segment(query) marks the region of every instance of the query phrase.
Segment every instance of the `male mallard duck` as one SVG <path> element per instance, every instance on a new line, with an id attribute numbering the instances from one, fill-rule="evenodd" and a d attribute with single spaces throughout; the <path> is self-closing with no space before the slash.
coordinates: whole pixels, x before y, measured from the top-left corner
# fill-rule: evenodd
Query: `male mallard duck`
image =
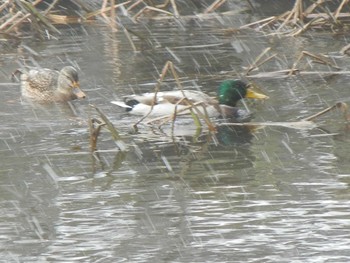
<path id="1" fill-rule="evenodd" d="M 40 69 L 32 69 L 25 73 L 20 72 L 21 74 L 20 78 L 21 80 L 21 88 L 22 96 L 37 101 L 47 102 L 60 101 L 67 101 L 77 99 L 85 98 L 86 96 L 84 92 L 80 88 L 77 70 L 71 66 L 67 66 L 58 71 L 44 68 Z"/>
<path id="2" fill-rule="evenodd" d="M 133 95 L 124 97 L 124 102 L 114 101 L 110 102 L 126 109 L 127 112 L 137 115 L 146 115 L 151 109 L 153 103 L 154 105 L 152 111 L 149 115 L 151 117 L 156 117 L 169 115 L 173 114 L 176 110 L 178 114 L 184 114 L 189 112 L 190 103 L 194 104 L 204 114 L 204 108 L 209 117 L 221 117 L 233 119 L 236 121 L 246 121 L 251 115 L 246 111 L 236 107 L 237 102 L 243 98 L 267 99 L 268 96 L 255 92 L 251 88 L 249 84 L 247 84 L 240 80 L 225 80 L 219 87 L 217 94 L 218 94 L 218 98 L 213 98 L 199 91 L 192 90 L 174 91 L 158 92 L 155 97 L 155 93 L 148 93 L 141 95 Z"/>

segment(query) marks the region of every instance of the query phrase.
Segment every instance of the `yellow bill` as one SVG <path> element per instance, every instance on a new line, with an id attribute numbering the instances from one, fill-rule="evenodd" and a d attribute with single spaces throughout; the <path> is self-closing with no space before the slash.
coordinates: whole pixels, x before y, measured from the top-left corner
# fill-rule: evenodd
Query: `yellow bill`
<path id="1" fill-rule="evenodd" d="M 250 88 L 247 89 L 247 93 L 245 97 L 245 98 L 260 99 L 268 99 L 269 97 L 265 95 L 254 91 Z"/>

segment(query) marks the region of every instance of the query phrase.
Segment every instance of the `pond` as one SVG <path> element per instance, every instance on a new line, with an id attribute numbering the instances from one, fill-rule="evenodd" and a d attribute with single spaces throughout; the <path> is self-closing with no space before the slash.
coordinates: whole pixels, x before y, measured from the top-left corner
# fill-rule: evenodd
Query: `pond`
<path id="1" fill-rule="evenodd" d="M 134 24 L 130 22 L 124 25 L 142 37 L 131 36 L 138 50 L 134 52 L 123 30 L 115 31 L 102 22 L 60 28 L 61 37 L 43 41 L 25 39 L 18 48 L 1 49 L 0 98 L 1 123 L 0 128 L 0 201 L 1 221 L 0 254 L 5 262 L 297 262 L 349 262 L 350 258 L 350 157 L 350 130 L 339 112 L 329 112 L 317 120 L 318 127 L 313 129 L 298 129 L 276 126 L 256 127 L 252 128 L 221 126 L 215 134 L 195 128 L 190 119 L 176 124 L 174 135 L 170 122 L 159 128 L 140 125 L 136 134 L 130 132 L 130 126 L 139 120 L 109 102 L 126 95 L 153 91 L 165 62 L 173 62 L 183 85 L 212 94 L 223 79 L 238 78 L 262 51 L 270 47 L 270 53 L 279 57 L 254 71 L 252 75 L 291 67 L 301 51 L 328 54 L 344 71 L 348 70 L 350 58 L 338 55 L 339 50 L 350 41 L 350 36 L 335 36 L 326 32 L 313 32 L 297 37 L 282 37 L 247 29 L 235 34 L 227 34 L 227 30 L 261 18 L 260 14 L 238 12 L 206 18 L 147 20 Z M 349 102 L 349 74 L 320 74 L 286 77 L 252 77 L 247 79 L 255 82 L 270 99 L 263 102 L 245 102 L 254 114 L 254 122 L 279 122 L 300 120 L 340 101 Z M 19 84 L 10 81 L 11 73 L 20 65 L 59 68 L 71 64 L 78 66 L 81 86 L 88 95 L 87 99 L 65 104 L 31 104 L 21 99 Z M 129 151 L 121 152 L 107 130 L 102 128 L 98 143 L 99 159 L 90 154 L 88 118 L 97 114 L 90 104 L 97 106 L 112 122 L 120 133 Z M 306 60 L 309 71 L 333 71 L 326 65 L 315 65 Z M 168 78 L 161 90 L 171 90 L 177 84 Z"/>

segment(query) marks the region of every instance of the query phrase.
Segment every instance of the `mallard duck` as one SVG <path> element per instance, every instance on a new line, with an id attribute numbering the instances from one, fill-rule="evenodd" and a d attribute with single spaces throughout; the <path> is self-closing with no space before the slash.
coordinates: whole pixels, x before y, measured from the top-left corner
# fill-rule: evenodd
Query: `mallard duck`
<path id="1" fill-rule="evenodd" d="M 149 113 L 153 103 L 154 105 L 151 112 L 148 116 L 151 117 L 159 117 L 174 114 L 176 109 L 177 114 L 188 114 L 192 104 L 196 105 L 196 108 L 210 117 L 220 117 L 235 119 L 235 121 L 245 121 L 250 118 L 251 114 L 245 110 L 239 109 L 236 105 L 238 101 L 244 98 L 267 99 L 268 96 L 255 92 L 251 89 L 251 85 L 247 84 L 240 80 L 226 80 L 220 84 L 217 94 L 219 96 L 216 98 L 211 97 L 202 92 L 194 90 L 173 91 L 159 92 L 155 95 L 155 93 L 147 93 L 140 95 L 125 96 L 123 101 L 110 101 L 114 104 L 124 108 L 130 113 L 136 115 L 145 115 Z"/>
<path id="2" fill-rule="evenodd" d="M 21 89 L 22 96 L 28 98 L 32 100 L 45 102 L 62 101 L 67 101 L 77 99 L 85 98 L 86 96 L 84 92 L 80 88 L 77 70 L 71 66 L 67 66 L 58 71 L 44 68 L 36 69 L 32 69 L 25 73 L 21 72 L 20 71 Z"/>

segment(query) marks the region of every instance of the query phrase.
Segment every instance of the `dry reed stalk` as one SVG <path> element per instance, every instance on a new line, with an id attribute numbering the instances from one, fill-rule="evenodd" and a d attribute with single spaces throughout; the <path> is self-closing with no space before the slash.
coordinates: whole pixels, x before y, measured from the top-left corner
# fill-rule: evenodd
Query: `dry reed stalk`
<path id="1" fill-rule="evenodd" d="M 89 133 L 90 135 L 89 140 L 90 146 L 90 150 L 92 153 L 97 151 L 97 145 L 98 137 L 100 133 L 101 129 L 105 124 L 100 121 L 100 120 L 93 118 L 89 118 L 88 121 Z"/>
<path id="2" fill-rule="evenodd" d="M 0 25 L 6 21 L 11 18 L 11 14 L 7 13 L 9 14 L 6 14 L 1 17 L 0 18 Z"/>
<path id="3" fill-rule="evenodd" d="M 163 4 L 156 5 L 157 8 L 166 8 L 169 4 L 171 1 L 172 0 L 165 0 Z"/>
<path id="4" fill-rule="evenodd" d="M 287 11 L 286 13 L 282 14 L 279 18 L 283 20 L 282 24 L 277 28 L 276 32 L 280 32 L 282 28 L 284 28 L 288 23 L 293 15 L 293 12 L 291 11 Z"/>
<path id="5" fill-rule="evenodd" d="M 0 12 L 4 10 L 8 5 L 10 5 L 9 1 L 6 1 L 0 5 Z"/>
<path id="6" fill-rule="evenodd" d="M 326 2 L 324 1 L 326 0 L 317 0 L 316 2 L 312 4 L 307 8 L 305 9 L 304 13 L 307 17 L 307 15 L 312 13 L 316 8 Z"/>
<path id="7" fill-rule="evenodd" d="M 349 0 L 343 0 L 341 4 L 339 6 L 334 15 L 334 16 L 337 20 L 339 16 L 341 11 L 345 5 L 345 4 L 349 2 Z"/>
<path id="8" fill-rule="evenodd" d="M 262 23 L 269 23 L 275 21 L 276 21 L 277 17 L 275 16 L 270 16 L 272 17 L 265 18 L 258 21 L 247 24 L 244 25 L 239 27 L 239 29 L 243 29 L 252 27 L 258 25 Z"/>
<path id="9" fill-rule="evenodd" d="M 266 127 L 281 127 L 295 129 L 301 130 L 308 129 L 308 130 L 312 129 L 317 128 L 317 126 L 314 122 L 310 121 L 293 121 L 287 122 L 289 121 L 285 122 L 253 122 L 233 123 L 221 123 L 216 125 L 219 126 L 230 126 L 247 127 L 250 129 L 255 130 Z"/>
<path id="10" fill-rule="evenodd" d="M 327 65 L 335 69 L 340 70 L 341 70 L 341 68 L 334 64 L 328 61 L 326 57 L 324 55 L 320 54 L 317 55 L 307 51 L 302 51 L 297 60 L 293 65 L 293 69 L 295 65 L 296 67 L 296 63 L 298 63 L 302 57 L 303 58 L 305 56 L 312 58 L 315 62 L 325 65 Z"/>
<path id="11" fill-rule="evenodd" d="M 302 0 L 296 0 L 296 2 L 292 10 L 285 13 L 278 17 L 278 20 L 282 20 L 283 21 L 276 31 L 278 32 L 282 29 L 288 24 L 297 25 L 299 21 L 302 22 L 304 17 L 302 10 Z"/>
<path id="12" fill-rule="evenodd" d="M 92 150 L 96 150 L 97 138 L 100 132 L 101 127 L 106 126 L 107 130 L 111 133 L 112 137 L 120 151 L 125 152 L 129 149 L 128 148 L 124 143 L 120 134 L 113 124 L 112 123 L 107 117 L 99 108 L 95 106 L 90 104 L 90 107 L 95 109 L 96 111 L 99 115 L 101 119 L 101 120 L 96 119 L 92 119 L 92 121 L 89 120 L 90 138 L 90 142 L 91 148 Z M 98 124 L 97 128 L 94 127 L 94 123 Z"/>
<path id="13" fill-rule="evenodd" d="M 256 58 L 252 64 L 253 65 L 249 66 L 245 72 L 245 75 L 247 75 L 253 70 L 257 68 L 268 61 L 277 56 L 277 54 L 274 54 L 265 59 L 261 61 L 262 57 L 268 52 L 272 49 L 270 48 L 266 48 L 260 55 L 256 57 Z"/>
<path id="14" fill-rule="evenodd" d="M 154 90 L 155 92 L 154 99 L 153 97 L 153 102 L 151 106 L 151 108 L 147 114 L 145 115 L 137 122 L 133 125 L 135 129 L 137 129 L 137 125 L 140 123 L 150 115 L 152 111 L 154 106 L 156 103 L 157 98 L 157 94 L 160 90 L 161 83 L 164 81 L 165 77 L 169 67 L 170 61 L 167 61 L 162 70 L 160 77 L 157 81 L 157 83 Z"/>
<path id="15" fill-rule="evenodd" d="M 35 6 L 30 3 L 23 0 L 20 0 L 20 2 L 23 6 L 30 14 L 36 18 L 41 22 L 49 29 L 52 31 L 56 32 L 56 33 L 60 34 L 60 31 L 54 27 L 50 21 L 43 15 L 38 11 L 36 10 Z"/>
<path id="16" fill-rule="evenodd" d="M 106 12 L 106 8 L 108 0 L 104 0 L 102 4 L 101 9 L 100 8 L 101 12 L 100 15 L 106 19 L 107 22 L 108 18 L 105 13 Z"/>
<path id="17" fill-rule="evenodd" d="M 298 69 L 287 69 L 283 70 L 280 70 L 272 72 L 261 72 L 254 75 L 249 75 L 249 78 L 276 78 L 287 78 L 291 76 L 289 75 L 295 75 L 297 74 L 301 76 L 311 76 L 315 75 L 319 76 L 326 75 L 350 75 L 350 71 L 302 71 Z"/>
<path id="18" fill-rule="evenodd" d="M 171 61 L 167 61 L 162 70 L 159 78 L 155 87 L 155 92 L 152 105 L 148 113 L 143 116 L 140 120 L 133 125 L 135 129 L 137 129 L 137 125 L 147 118 L 151 113 L 152 112 L 157 100 L 157 95 L 160 90 L 160 86 L 161 84 L 164 80 L 168 72 L 170 71 L 172 75 L 176 82 L 179 89 L 182 93 L 184 97 L 184 100 L 189 104 L 189 108 L 187 109 L 191 111 L 192 114 L 194 110 L 196 115 L 197 115 L 204 120 L 210 130 L 213 131 L 215 130 L 215 126 L 211 123 L 207 114 L 203 114 L 196 106 L 196 105 L 189 100 L 186 96 L 184 92 L 178 76 L 173 64 Z M 195 121 L 195 116 L 194 119 Z"/>
<path id="19" fill-rule="evenodd" d="M 32 5 L 35 6 L 43 1 L 44 0 L 37 0 L 33 2 Z"/>
<path id="20" fill-rule="evenodd" d="M 340 50 L 340 53 L 344 55 L 345 54 L 350 50 L 350 44 L 349 44 L 345 46 Z"/>
<path id="21" fill-rule="evenodd" d="M 297 26 L 301 21 L 301 25 L 305 19 L 313 19 L 293 32 L 286 35 L 290 36 L 296 36 L 315 26 L 321 26 L 326 23 L 330 18 L 334 24 L 338 26 L 340 18 L 349 18 L 350 14 L 341 12 L 345 5 L 348 4 L 349 0 L 343 0 L 333 15 L 327 8 L 323 7 L 323 4 L 327 2 L 326 0 L 319 0 L 308 7 L 303 12 L 302 4 L 302 0 L 296 0 L 294 5 L 291 10 L 286 12 L 279 16 L 270 17 L 248 24 L 242 26 L 238 29 L 242 29 L 250 27 L 259 26 L 259 28 L 263 28 L 272 23 L 277 23 L 278 21 L 282 21 L 276 31 L 278 33 L 284 28 L 288 25 Z M 322 13 L 312 13 L 316 8 L 320 8 L 325 11 Z M 323 21 L 325 23 L 319 23 Z"/>
<path id="22" fill-rule="evenodd" d="M 110 26 L 115 30 L 117 30 L 116 21 L 116 15 L 115 8 L 111 8 L 110 13 Z M 115 0 L 109 0 L 111 1 L 110 4 L 111 6 L 115 6 Z"/>
<path id="23" fill-rule="evenodd" d="M 183 90 L 183 88 L 180 82 L 179 78 L 172 62 L 169 61 L 170 69 L 175 80 L 184 97 L 187 100 L 188 104 L 192 106 L 192 107 L 190 110 L 192 115 L 194 114 L 192 110 L 193 109 L 199 117 L 203 119 L 207 125 L 210 131 L 215 131 L 216 129 L 215 127 L 210 120 L 205 108 L 204 109 L 205 114 L 202 113 L 186 96 Z M 196 122 L 195 116 L 194 119 Z"/>
<path id="24" fill-rule="evenodd" d="M 174 16 L 174 14 L 170 12 L 157 8 L 149 6 L 145 6 L 147 7 L 142 8 L 139 12 L 132 17 L 133 22 L 134 21 L 137 21 L 137 18 L 141 16 L 143 13 L 149 10 L 154 11 L 160 13 L 166 14 L 170 16 Z"/>
<path id="25" fill-rule="evenodd" d="M 302 3 L 303 5 L 302 1 L 304 0 L 296 0 L 295 7 L 292 9 L 294 9 L 293 24 L 296 24 L 298 20 L 303 20 L 303 8 Z"/>
<path id="26" fill-rule="evenodd" d="M 100 116 L 103 121 L 103 124 L 107 126 L 108 130 L 111 132 L 112 136 L 115 141 L 121 140 L 121 137 L 119 133 L 112 123 L 110 121 L 102 111 L 97 107 L 93 105 L 90 105 L 91 107 L 95 109 Z"/>
<path id="27" fill-rule="evenodd" d="M 88 13 L 92 11 L 91 10 L 88 6 L 85 5 L 87 4 L 83 3 L 88 1 L 80 0 L 74 0 L 74 3 L 77 5 L 86 12 Z"/>
<path id="28" fill-rule="evenodd" d="M 328 19 L 330 17 L 330 13 L 319 13 L 315 14 L 309 14 L 305 17 L 308 19 L 311 19 L 319 17 L 319 18 Z M 348 13 L 341 13 L 339 14 L 338 15 L 338 20 L 342 18 L 350 18 L 350 14 Z M 331 17 L 335 18 L 334 19 L 336 18 L 332 15 Z"/>
<path id="29" fill-rule="evenodd" d="M 291 33 L 287 34 L 287 36 L 297 36 L 301 34 L 310 28 L 311 28 L 311 26 L 315 24 L 315 23 L 320 21 L 324 21 L 325 20 L 319 17 L 317 17 L 313 19 L 304 25 L 300 28 L 296 30 Z"/>
<path id="30" fill-rule="evenodd" d="M 199 106 L 203 104 L 203 102 L 197 102 L 192 104 L 194 105 L 189 105 L 179 110 L 174 110 L 174 113 L 169 115 L 157 117 L 152 119 L 145 122 L 145 124 L 148 124 L 156 122 L 163 120 L 165 120 L 164 124 L 166 122 L 167 122 L 175 116 L 173 115 L 179 116 L 188 115 L 188 113 L 184 111 L 190 110 L 193 106 Z M 184 98 L 179 102 L 178 102 L 176 106 L 182 102 L 185 99 L 187 98 Z"/>
<path id="31" fill-rule="evenodd" d="M 348 105 L 344 102 L 339 102 L 335 104 L 334 105 L 327 108 L 321 111 L 306 118 L 302 119 L 302 121 L 312 121 L 317 118 L 334 109 L 338 109 L 343 112 L 344 116 L 347 121 L 349 120 L 348 117 L 349 117 L 348 112 Z"/>
<path id="32" fill-rule="evenodd" d="M 127 38 L 134 52 L 137 52 L 137 49 L 128 31 L 125 27 L 123 27 L 123 31 Z"/>
<path id="33" fill-rule="evenodd" d="M 28 19 L 31 15 L 32 14 L 27 14 L 25 15 L 21 18 L 13 23 L 10 27 L 5 30 L 6 33 L 10 33 L 11 32 L 19 26 L 20 26 L 20 25 L 24 20 Z"/>
<path id="34" fill-rule="evenodd" d="M 12 15 L 13 17 L 13 11 L 9 11 L 11 12 L 3 12 L 2 16 L 0 16 L 0 21 L 2 24 L 4 20 L 5 21 L 11 17 Z"/>
<path id="35" fill-rule="evenodd" d="M 104 7 L 96 11 L 88 13 L 88 14 L 84 16 L 86 20 L 87 19 L 100 15 L 106 17 L 106 20 L 108 20 L 108 17 L 104 14 L 109 11 L 111 10 L 109 9 L 115 8 L 119 8 L 119 7 L 127 4 L 131 2 L 132 1 L 125 1 L 125 2 L 108 7 Z M 104 2 L 106 2 L 109 0 L 104 0 Z"/>
<path id="36" fill-rule="evenodd" d="M 64 15 L 48 14 L 47 17 L 53 24 L 68 24 L 81 23 L 82 21 L 87 22 L 87 21 L 91 21 L 91 19 L 83 19 L 79 16 L 70 16 Z"/>
<path id="37" fill-rule="evenodd" d="M 59 33 L 59 32 L 51 23 L 46 17 L 46 14 L 57 4 L 58 0 L 56 0 L 42 13 L 36 10 L 35 6 L 42 2 L 44 0 L 37 0 L 31 3 L 26 1 L 20 0 L 17 1 L 18 6 L 22 8 L 22 10 L 20 10 L 4 23 L 1 24 L 0 29 L 0 30 L 4 30 L 7 34 L 11 32 L 18 27 L 26 20 L 31 16 L 35 17 L 37 20 L 41 22 L 48 28 L 52 31 Z M 10 2 L 9 1 L 4 3 L 4 4 L 0 6 L 0 10 L 2 10 L 7 7 L 9 6 Z M 10 24 L 11 24 L 7 29 L 6 27 Z"/>
<path id="38" fill-rule="evenodd" d="M 60 0 L 54 0 L 43 13 L 45 15 L 47 15 L 55 6 L 58 2 Z"/>
<path id="39" fill-rule="evenodd" d="M 174 13 L 175 18 L 176 17 L 179 17 L 180 15 L 178 11 L 177 6 L 175 2 L 175 0 L 170 0 Z"/>
<path id="40" fill-rule="evenodd" d="M 227 1 L 225 0 L 217 0 L 213 3 L 207 8 L 205 10 L 203 13 L 205 14 L 215 11 L 217 9 Z"/>
<path id="41" fill-rule="evenodd" d="M 174 113 L 172 115 L 171 132 L 171 137 L 174 138 L 175 130 L 175 123 L 177 116 L 177 111 L 178 113 L 177 108 L 178 105 L 176 105 L 174 111 Z"/>
<path id="42" fill-rule="evenodd" d="M 127 6 L 129 7 L 125 10 L 130 11 L 141 3 L 145 4 L 146 5 L 143 0 L 137 0 L 137 1 L 133 3 L 129 6 Z"/>
<path id="43" fill-rule="evenodd" d="M 1 23 L 0 29 L 1 31 L 5 29 L 8 25 L 12 25 L 14 23 L 16 19 L 22 15 L 24 14 L 20 11 L 18 11 L 18 12 L 5 22 L 2 25 Z"/>

